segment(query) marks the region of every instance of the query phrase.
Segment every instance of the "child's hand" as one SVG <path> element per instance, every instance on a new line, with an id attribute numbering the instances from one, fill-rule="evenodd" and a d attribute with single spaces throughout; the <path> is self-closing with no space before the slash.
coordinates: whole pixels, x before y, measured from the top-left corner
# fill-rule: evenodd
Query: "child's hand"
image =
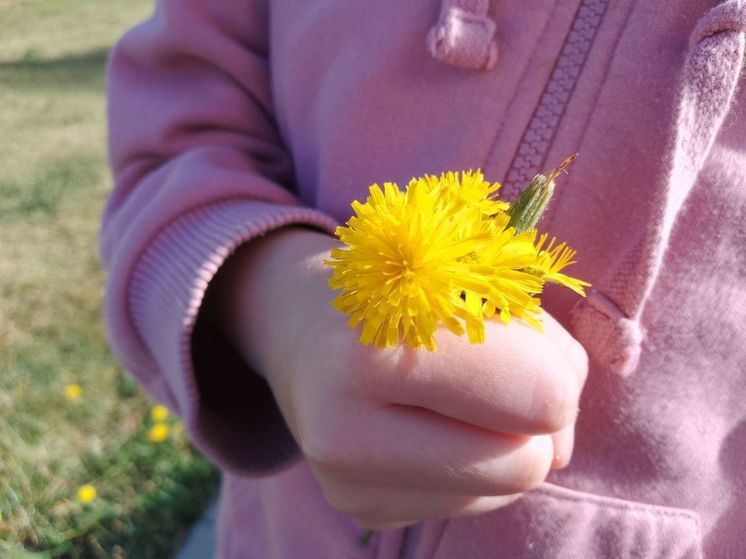
<path id="1" fill-rule="evenodd" d="M 226 329 L 244 356 L 269 382 L 289 426 L 331 505 L 353 517 L 362 526 L 375 529 L 399 527 L 427 519 L 485 512 L 502 506 L 543 481 L 550 468 L 566 466 L 572 452 L 574 423 L 588 364 L 584 350 L 551 316 L 543 315 L 544 334 L 518 321 L 486 323 L 486 344 L 470 346 L 467 340 L 443 331 L 438 338 L 439 350 L 433 353 L 404 347 L 394 350 L 382 350 L 358 344 L 359 331 L 348 328 L 345 316 L 331 307 L 332 293 L 325 283 L 331 271 L 322 264 L 336 241 L 330 237 L 299 229 L 288 229 L 250 243 L 230 261 L 221 274 L 217 307 Z"/>

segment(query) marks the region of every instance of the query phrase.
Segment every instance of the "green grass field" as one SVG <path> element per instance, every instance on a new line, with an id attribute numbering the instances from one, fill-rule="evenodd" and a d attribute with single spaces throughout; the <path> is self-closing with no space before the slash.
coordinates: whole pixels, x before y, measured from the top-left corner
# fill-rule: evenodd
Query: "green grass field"
<path id="1" fill-rule="evenodd" d="M 168 558 L 217 488 L 217 472 L 193 450 L 171 417 L 171 435 L 162 443 L 149 442 L 146 434 L 153 421 L 149 415 L 151 404 L 141 390 L 118 369 L 106 347 L 100 319 L 103 278 L 97 251 L 97 236 L 102 206 L 112 185 L 105 159 L 104 67 L 109 48 L 122 32 L 151 13 L 153 3 L 145 0 L 0 0 L 0 557 L 12 559 L 58 557 Z M 95 485 L 98 495 L 91 503 L 77 502 L 76 491 L 85 483 Z M 65 398 L 65 387 L 73 382 L 81 385 L 81 396 L 75 402 Z"/>

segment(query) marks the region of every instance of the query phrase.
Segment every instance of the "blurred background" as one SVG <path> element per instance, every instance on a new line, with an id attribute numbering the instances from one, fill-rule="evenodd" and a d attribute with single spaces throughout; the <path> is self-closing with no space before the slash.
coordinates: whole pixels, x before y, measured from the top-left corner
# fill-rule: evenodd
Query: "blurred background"
<path id="1" fill-rule="evenodd" d="M 66 557 L 165 558 L 173 556 L 191 526 L 215 495 L 219 475 L 190 445 L 177 418 L 154 403 L 113 362 L 102 332 L 101 305 L 104 276 L 96 252 L 99 221 L 112 182 L 106 165 L 104 74 L 109 48 L 126 29 L 148 17 L 153 8 L 152 0 L 0 0 L 0 557 L 11 559 Z"/>

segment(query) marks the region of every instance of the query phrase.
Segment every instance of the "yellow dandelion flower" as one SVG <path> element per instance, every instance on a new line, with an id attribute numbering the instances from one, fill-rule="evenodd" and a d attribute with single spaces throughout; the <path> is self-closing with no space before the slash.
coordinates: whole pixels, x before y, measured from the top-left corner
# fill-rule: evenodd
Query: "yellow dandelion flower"
<path id="1" fill-rule="evenodd" d="M 80 385 L 76 383 L 71 383 L 66 386 L 64 392 L 65 397 L 70 401 L 78 401 L 82 393 L 82 389 Z"/>
<path id="2" fill-rule="evenodd" d="M 427 175 L 425 177 L 412 179 L 408 188 L 415 182 L 424 182 L 431 188 L 434 196 L 442 198 L 452 205 L 452 210 L 456 208 L 460 209 L 466 206 L 479 210 L 485 216 L 493 216 L 509 209 L 509 204 L 496 198 L 498 192 L 501 187 L 500 183 L 490 183 L 485 181 L 482 172 L 478 170 L 474 172 L 470 171 L 462 172 L 460 178 L 458 173 L 450 172 L 444 173 L 439 176 Z"/>
<path id="3" fill-rule="evenodd" d="M 156 405 L 151 408 L 150 416 L 152 420 L 156 422 L 164 422 L 169 416 L 169 411 L 165 406 L 161 405 Z"/>
<path id="4" fill-rule="evenodd" d="M 89 484 L 85 484 L 78 489 L 76 497 L 79 502 L 85 504 L 92 502 L 97 496 L 97 491 L 94 486 Z"/>
<path id="5" fill-rule="evenodd" d="M 437 349 L 433 334 L 441 325 L 458 335 L 468 332 L 470 341 L 477 343 L 484 340 L 483 318 L 499 308 L 503 320 L 507 321 L 514 306 L 531 307 L 536 304 L 532 294 L 541 291 L 541 278 L 520 270 L 535 260 L 536 253 L 530 238 L 514 235 L 514 230 L 506 228 L 508 219 L 503 210 L 503 203 L 489 198 L 500 187 L 485 182 L 478 173 L 462 173 L 460 181 L 454 173 L 413 179 L 403 193 L 395 183 L 385 183 L 383 190 L 376 184 L 370 187 L 370 196 L 364 204 L 356 201 L 352 204 L 355 214 L 344 227 L 338 227 L 336 233 L 346 247 L 333 250 L 327 264 L 334 268 L 329 287 L 343 292 L 334 299 L 334 307 L 348 314 L 350 327 L 362 326 L 360 342 L 383 348 L 396 346 L 402 341 L 415 348 L 423 346 L 430 350 Z"/>
<path id="6" fill-rule="evenodd" d="M 568 288 L 582 296 L 585 296 L 585 287 L 589 287 L 591 284 L 582 280 L 560 273 L 564 268 L 574 263 L 575 251 L 570 249 L 564 242 L 555 246 L 556 239 L 552 237 L 547 246 L 543 248 L 548 236 L 545 232 L 540 237 L 536 245 L 537 255 L 536 260 L 530 267 L 530 271 L 534 272 L 545 281 L 562 285 Z"/>
<path id="7" fill-rule="evenodd" d="M 170 431 L 169 426 L 165 423 L 157 423 L 148 430 L 147 435 L 147 439 L 151 442 L 156 443 L 160 443 L 166 440 L 169 436 Z"/>
<path id="8" fill-rule="evenodd" d="M 508 227 L 509 217 L 506 213 L 499 213 L 488 224 L 493 231 L 493 241 L 477 254 L 478 263 L 493 272 L 495 286 L 494 295 L 485 298 L 484 313 L 489 318 L 499 311 L 499 317 L 503 322 L 508 323 L 512 314 L 521 313 L 522 317 L 537 313 L 540 301 L 534 296 L 542 292 L 543 280 L 525 269 L 536 261 L 536 250 L 533 243 L 535 231 L 528 231 L 516 235 L 514 228 Z"/>

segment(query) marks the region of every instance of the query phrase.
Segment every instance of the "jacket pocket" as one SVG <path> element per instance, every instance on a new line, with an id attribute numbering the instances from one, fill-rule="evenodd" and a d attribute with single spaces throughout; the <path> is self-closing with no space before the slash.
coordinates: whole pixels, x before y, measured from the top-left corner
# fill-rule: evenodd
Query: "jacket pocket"
<path id="1" fill-rule="evenodd" d="M 702 557 L 701 536 L 698 517 L 693 511 L 634 502 L 576 491 L 545 483 L 509 506 L 478 517 L 455 519 L 448 522 L 436 551 L 435 559 L 508 557 L 517 559 L 526 558 L 547 558 L 570 559 L 579 558 L 692 559 Z"/>

